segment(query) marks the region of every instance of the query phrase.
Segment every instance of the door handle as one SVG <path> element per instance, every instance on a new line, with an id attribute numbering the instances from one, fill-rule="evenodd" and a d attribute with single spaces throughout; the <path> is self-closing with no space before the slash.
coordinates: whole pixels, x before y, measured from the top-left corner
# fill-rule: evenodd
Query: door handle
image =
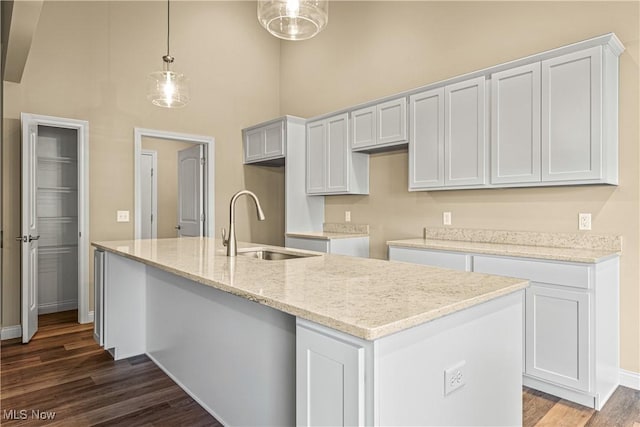
<path id="1" fill-rule="evenodd" d="M 22 237 L 24 236 L 19 236 L 15 237 L 16 242 L 17 241 L 21 241 L 22 243 L 22 241 L 26 242 L 27 241 L 27 237 L 26 236 Z"/>
<path id="2" fill-rule="evenodd" d="M 182 228 L 180 227 L 182 226 L 179 225 L 175 226 L 176 231 L 177 230 L 180 230 Z"/>
<path id="3" fill-rule="evenodd" d="M 33 237 L 35 236 L 29 235 L 28 240 L 29 242 L 34 241 L 35 241 L 39 240 L 40 236 L 40 235 Z"/>

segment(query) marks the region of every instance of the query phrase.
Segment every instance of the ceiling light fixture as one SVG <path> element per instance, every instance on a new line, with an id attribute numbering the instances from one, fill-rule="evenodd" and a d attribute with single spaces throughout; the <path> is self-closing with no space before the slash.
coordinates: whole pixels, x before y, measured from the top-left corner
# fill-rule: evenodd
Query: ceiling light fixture
<path id="1" fill-rule="evenodd" d="M 163 61 L 163 70 L 151 73 L 148 78 L 148 92 L 147 99 L 151 101 L 156 106 L 168 108 L 177 108 L 185 106 L 189 101 L 189 95 L 188 80 L 183 74 L 179 74 L 169 69 L 174 60 L 169 51 L 170 43 L 170 9 L 169 0 L 167 0 L 167 53 L 162 57 Z"/>
<path id="2" fill-rule="evenodd" d="M 258 19 L 262 26 L 266 29 L 273 35 L 279 38 L 287 40 L 305 40 L 313 37 L 325 28 L 328 22 L 328 0 L 257 0 L 257 11 Z"/>

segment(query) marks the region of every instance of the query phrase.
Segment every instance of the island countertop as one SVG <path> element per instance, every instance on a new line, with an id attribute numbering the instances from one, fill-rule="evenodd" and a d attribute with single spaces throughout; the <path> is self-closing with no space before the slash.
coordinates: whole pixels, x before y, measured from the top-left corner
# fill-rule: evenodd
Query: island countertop
<path id="1" fill-rule="evenodd" d="M 219 239 L 203 238 L 162 239 L 92 242 L 95 247 L 235 295 L 367 340 L 374 340 L 517 291 L 526 287 L 529 282 L 519 279 L 456 271 L 421 265 L 327 254 L 302 258 L 274 261 L 261 260 L 244 256 L 227 257 Z M 274 248 L 267 245 L 239 243 L 240 248 Z"/>

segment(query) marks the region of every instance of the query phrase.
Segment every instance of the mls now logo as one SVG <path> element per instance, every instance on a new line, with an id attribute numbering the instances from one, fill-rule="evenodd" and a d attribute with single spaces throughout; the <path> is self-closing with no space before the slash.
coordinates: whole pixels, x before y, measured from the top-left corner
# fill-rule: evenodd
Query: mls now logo
<path id="1" fill-rule="evenodd" d="M 29 411 L 25 409 L 17 410 L 16 408 L 11 410 L 3 410 L 2 418 L 6 420 L 25 420 L 29 419 L 46 420 L 52 420 L 56 418 L 56 413 L 52 411 L 48 411 L 34 410 Z"/>

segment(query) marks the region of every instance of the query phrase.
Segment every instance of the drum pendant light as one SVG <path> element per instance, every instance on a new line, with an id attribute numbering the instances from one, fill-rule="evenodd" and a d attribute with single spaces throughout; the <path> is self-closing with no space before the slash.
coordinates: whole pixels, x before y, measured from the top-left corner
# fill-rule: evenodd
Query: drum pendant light
<path id="1" fill-rule="evenodd" d="M 167 53 L 162 57 L 163 61 L 163 71 L 152 72 L 148 77 L 148 84 L 147 99 L 157 106 L 167 108 L 177 108 L 185 106 L 189 101 L 189 96 L 188 79 L 182 74 L 170 70 L 171 65 L 174 61 L 174 57 L 170 56 L 170 7 L 169 0 L 167 0 Z"/>
<path id="2" fill-rule="evenodd" d="M 266 29 L 273 35 L 279 38 L 287 40 L 305 40 L 313 37 L 326 27 L 328 20 L 328 0 L 257 0 L 257 11 L 258 19 L 262 26 Z"/>

